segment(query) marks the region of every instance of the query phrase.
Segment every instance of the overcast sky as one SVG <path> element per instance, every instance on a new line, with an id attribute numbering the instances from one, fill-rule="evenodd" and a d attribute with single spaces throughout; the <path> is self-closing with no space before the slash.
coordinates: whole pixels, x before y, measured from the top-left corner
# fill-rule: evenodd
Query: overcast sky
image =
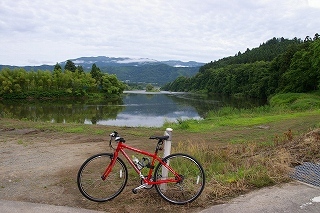
<path id="1" fill-rule="evenodd" d="M 0 64 L 11 65 L 32 65 L 51 64 L 85 56 L 96 56 L 146 58 L 158 60 L 174 60 L 208 62 L 234 55 L 239 51 L 244 52 L 247 48 L 251 49 L 274 37 L 282 37 L 291 39 L 295 37 L 303 39 L 307 36 L 313 37 L 315 33 L 320 33 L 320 0 L 83 0 L 79 1 L 71 0 L 0 0 Z"/>

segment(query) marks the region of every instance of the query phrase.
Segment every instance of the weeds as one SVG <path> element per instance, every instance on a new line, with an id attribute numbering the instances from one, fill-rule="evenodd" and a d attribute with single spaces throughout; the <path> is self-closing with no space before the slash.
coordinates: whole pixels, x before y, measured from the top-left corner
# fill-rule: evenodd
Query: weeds
<path id="1" fill-rule="evenodd" d="M 236 196 L 254 189 L 289 181 L 288 177 L 293 167 L 307 161 L 316 163 L 320 158 L 320 131 L 319 114 L 319 108 L 304 110 L 293 110 L 290 104 L 298 103 L 290 98 L 286 101 L 279 97 L 278 103 L 273 106 L 260 107 L 253 109 L 240 109 L 226 108 L 216 112 L 211 112 L 205 120 L 180 120 L 176 123 L 166 123 L 164 127 L 170 127 L 174 129 L 172 153 L 186 153 L 195 157 L 205 169 L 206 175 L 206 187 L 202 195 L 191 206 L 197 207 L 214 203 Z M 18 122 L 14 120 L 0 119 L 0 125 L 6 128 L 14 127 L 24 128 L 29 127 L 64 132 L 72 132 L 78 134 L 108 134 L 116 127 L 92 125 L 60 124 L 25 122 Z M 115 128 L 127 139 L 129 143 L 133 142 L 145 147 L 149 146 L 153 148 L 153 143 L 146 143 L 148 137 L 155 131 L 163 133 L 164 128 L 139 128 L 117 127 Z M 126 201 L 118 200 L 113 201 L 120 203 L 124 210 L 128 210 L 129 206 L 125 203 L 129 199 L 142 206 L 146 203 L 149 212 L 151 203 L 158 206 L 157 196 L 151 196 L 154 190 L 145 191 L 133 196 L 130 190 L 126 195 Z M 162 202 L 160 206 L 166 210 L 174 212 L 182 212 L 180 206 L 176 207 Z M 130 189 L 141 183 L 139 179 L 135 179 L 126 187 Z M 256 126 L 267 126 L 271 128 L 256 128 Z M 109 202 L 105 208 L 110 211 Z M 310 132 L 302 136 L 301 133 Z M 74 187 L 73 181 L 70 186 Z M 315 129 L 312 132 L 309 128 Z M 147 197 L 144 193 L 149 193 Z M 185 211 L 188 212 L 188 206 Z"/>
<path id="2" fill-rule="evenodd" d="M 286 108 L 291 110 L 302 111 L 306 110 L 319 109 L 320 105 L 319 95 L 315 94 L 297 93 L 288 93 L 284 94 L 278 94 L 271 98 L 270 101 L 270 105 L 273 107 L 281 107 Z"/>
<path id="3" fill-rule="evenodd" d="M 193 156 L 201 162 L 206 172 L 207 182 L 206 196 L 211 199 L 234 196 L 245 192 L 254 188 L 259 188 L 276 184 L 288 181 L 290 172 L 295 164 L 299 161 L 320 159 L 320 143 L 320 130 L 309 133 L 309 135 L 303 136 L 297 139 L 294 139 L 292 131 L 289 130 L 280 137 L 275 137 L 274 144 L 265 145 L 252 142 L 246 143 L 221 145 L 213 149 L 204 141 L 196 144 L 190 141 L 180 142 L 173 148 L 173 151 L 185 152 Z"/>

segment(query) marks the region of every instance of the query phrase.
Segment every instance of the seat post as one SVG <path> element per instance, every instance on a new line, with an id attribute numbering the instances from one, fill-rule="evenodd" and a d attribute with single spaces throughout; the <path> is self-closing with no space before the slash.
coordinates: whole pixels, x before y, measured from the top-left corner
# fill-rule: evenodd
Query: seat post
<path id="1" fill-rule="evenodd" d="M 171 154 L 171 149 L 172 137 L 172 133 L 173 129 L 171 128 L 167 128 L 165 132 L 164 131 L 164 136 L 169 136 L 169 137 L 166 141 L 165 139 L 164 146 L 164 156 L 162 157 L 165 157 Z"/>
<path id="2" fill-rule="evenodd" d="M 166 135 L 164 136 L 169 136 L 169 137 L 166 141 L 165 139 L 164 146 L 164 158 L 169 155 L 170 155 L 171 151 L 172 134 L 173 129 L 171 128 L 167 128 L 164 134 Z M 168 169 L 164 167 L 162 167 L 162 176 L 165 180 L 168 176 Z M 166 190 L 166 184 L 161 184 L 160 187 L 162 190 Z M 169 165 L 169 162 L 166 163 Z"/>

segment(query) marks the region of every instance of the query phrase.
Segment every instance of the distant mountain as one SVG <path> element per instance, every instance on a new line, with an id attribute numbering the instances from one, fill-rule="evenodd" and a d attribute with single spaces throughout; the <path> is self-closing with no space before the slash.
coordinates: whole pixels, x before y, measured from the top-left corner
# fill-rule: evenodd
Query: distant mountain
<path id="1" fill-rule="evenodd" d="M 205 64 L 205 63 L 196 62 L 194 61 L 184 62 L 176 60 L 162 61 L 158 61 L 153 59 L 145 58 L 139 58 L 117 57 L 118 58 L 113 57 L 99 56 L 97 57 L 83 57 L 75 59 L 71 59 L 71 61 L 77 65 L 81 65 L 84 69 L 91 69 L 92 64 L 96 64 L 97 66 L 101 68 L 106 67 L 114 67 L 131 66 L 135 66 L 154 65 L 165 64 L 174 67 L 199 67 Z M 67 62 L 62 62 L 61 65 L 63 65 Z"/>
<path id="2" fill-rule="evenodd" d="M 111 74 L 115 74 L 118 78 L 120 80 L 124 81 L 128 83 L 149 83 L 158 84 L 161 86 L 165 84 L 173 81 L 180 76 L 192 77 L 199 71 L 199 67 L 173 67 L 166 64 L 160 64 L 148 64 L 140 66 L 124 66 L 118 67 L 114 66 L 106 67 L 101 68 L 101 71 Z"/>
<path id="3" fill-rule="evenodd" d="M 184 62 L 176 60 L 161 61 L 153 60 L 155 59 L 141 58 L 115 57 L 98 56 L 96 57 L 82 57 L 74 59 L 69 59 L 77 66 L 82 66 L 85 71 L 89 72 L 93 64 L 100 68 L 102 72 L 112 74 L 116 74 L 119 79 L 123 81 L 134 83 L 152 83 L 156 84 L 163 85 L 174 80 L 180 76 L 194 76 L 205 63 L 196 62 L 194 61 Z M 52 71 L 55 65 L 42 65 L 40 66 L 29 66 L 21 67 L 28 71 L 35 70 L 48 70 Z M 18 66 L 12 66 L 0 65 L 0 70 L 4 67 L 14 68 Z M 63 69 L 65 65 L 66 61 L 59 63 Z"/>
<path id="4" fill-rule="evenodd" d="M 22 66 L 6 65 L 0 65 L 0 70 L 2 70 L 4 68 L 8 68 L 12 69 L 17 68 L 22 68 L 28 71 L 35 70 L 33 71 L 42 70 L 47 70 L 52 71 L 54 67 L 53 65 L 48 65 L 32 66 Z"/>

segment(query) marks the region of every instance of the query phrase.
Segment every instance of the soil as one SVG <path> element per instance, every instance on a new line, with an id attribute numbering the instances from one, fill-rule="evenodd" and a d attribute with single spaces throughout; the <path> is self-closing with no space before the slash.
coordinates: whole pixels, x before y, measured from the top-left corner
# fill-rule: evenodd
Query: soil
<path id="1" fill-rule="evenodd" d="M 100 203 L 93 202 L 86 199 L 82 196 L 77 187 L 76 178 L 78 170 L 84 161 L 89 157 L 95 154 L 105 152 L 111 152 L 108 146 L 108 138 L 106 135 L 73 133 L 65 133 L 58 131 L 41 130 L 41 128 L 29 127 L 33 125 L 22 126 L 20 121 L 11 120 L 0 122 L 0 199 L 57 205 L 83 208 L 108 212 L 155 212 L 197 212 L 217 203 L 218 201 L 208 202 L 205 191 L 197 200 L 188 205 L 180 206 L 172 205 L 162 199 L 156 192 L 154 188 L 147 190 L 142 190 L 135 194 L 130 191 L 140 185 L 140 180 L 129 174 L 128 184 L 122 193 L 117 197 L 111 201 Z M 266 134 L 270 135 L 282 134 L 291 128 L 295 132 L 307 132 L 311 123 L 305 123 L 311 121 L 315 123 L 320 123 L 320 116 L 316 117 L 304 118 L 293 120 L 283 121 L 275 126 L 266 129 L 262 129 L 258 127 L 254 129 L 245 128 L 204 134 L 200 133 L 174 134 L 175 141 L 181 141 L 186 140 L 197 141 L 201 140 L 206 141 L 222 141 L 226 138 L 241 137 L 242 133 L 255 136 L 256 131 L 265 131 Z M 130 145 L 142 148 L 148 151 L 153 151 L 155 144 L 150 142 L 147 138 L 151 135 L 155 135 L 152 129 L 146 129 L 139 133 L 135 128 L 121 127 L 116 129 L 130 136 Z M 114 127 L 97 127 L 97 131 L 112 131 Z M 15 122 L 19 122 L 17 126 Z M 128 140 L 127 136 L 124 137 Z"/>
<path id="2" fill-rule="evenodd" d="M 160 197 L 156 192 L 154 188 L 149 190 L 142 190 L 135 194 L 130 191 L 140 184 L 139 180 L 130 180 L 133 176 L 129 176 L 129 181 L 124 191 L 114 200 L 103 203 L 95 203 L 84 198 L 80 193 L 77 187 L 76 178 L 78 170 L 82 163 L 89 157 L 95 154 L 103 152 L 111 152 L 108 147 L 106 136 L 94 136 L 71 133 L 65 133 L 50 131 L 42 131 L 37 129 L 27 128 L 20 129 L 10 128 L 6 128 L 0 125 L 0 199 L 67 206 L 106 211 L 107 212 L 162 212 L 165 210 L 172 210 L 178 212 L 196 211 L 203 208 L 200 204 L 196 202 L 191 206 L 174 206 L 169 204 Z M 138 142 L 134 140 L 129 142 L 133 145 Z"/>

